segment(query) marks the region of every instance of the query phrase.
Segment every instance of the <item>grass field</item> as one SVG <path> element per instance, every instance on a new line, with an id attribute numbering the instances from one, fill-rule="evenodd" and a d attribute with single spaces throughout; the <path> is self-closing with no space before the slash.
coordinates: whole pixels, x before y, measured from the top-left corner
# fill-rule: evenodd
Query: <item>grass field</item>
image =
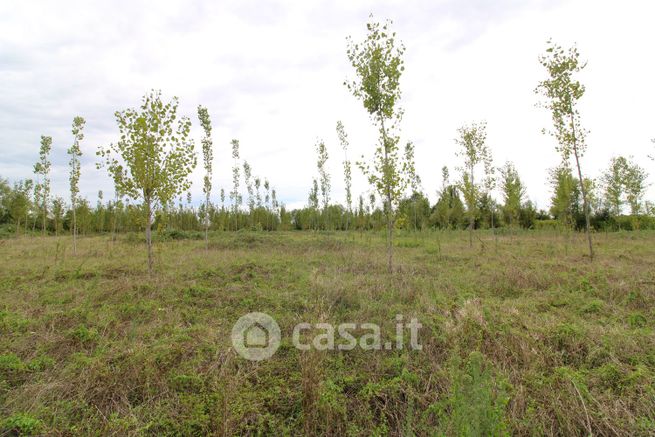
<path id="1" fill-rule="evenodd" d="M 156 272 L 148 276 L 142 235 L 100 236 L 79 239 L 78 256 L 72 256 L 70 237 L 0 239 L 0 412 L 3 434 L 94 435 L 504 435 L 655 435 L 655 232 L 596 234 L 598 258 L 592 263 L 585 256 L 584 236 L 529 232 L 495 238 L 482 232 L 471 249 L 465 231 L 399 235 L 395 250 L 397 273 L 387 274 L 383 236 L 370 233 L 215 233 L 206 252 L 203 241 L 191 238 L 156 242 Z M 417 318 L 423 326 L 418 335 L 423 350 L 298 351 L 289 340 L 295 323 L 371 322 L 382 326 L 382 337 L 393 337 L 396 314 Z M 230 332 L 237 318 L 253 310 L 274 316 L 282 331 L 282 345 L 272 358 L 258 362 L 246 361 L 231 348 Z"/>

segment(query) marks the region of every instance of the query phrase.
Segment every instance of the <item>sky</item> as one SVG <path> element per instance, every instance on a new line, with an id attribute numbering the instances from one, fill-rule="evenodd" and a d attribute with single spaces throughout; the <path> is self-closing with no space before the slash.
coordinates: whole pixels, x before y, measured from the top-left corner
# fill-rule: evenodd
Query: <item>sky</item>
<path id="1" fill-rule="evenodd" d="M 655 138 L 655 60 L 653 56 L 655 1 L 560 0 L 389 0 L 285 1 L 263 0 L 207 1 L 114 1 L 110 2 L 11 0 L 0 2 L 0 177 L 14 181 L 32 176 L 32 167 L 38 156 L 40 135 L 53 136 L 52 174 L 53 194 L 68 197 L 68 148 L 72 144 L 71 123 L 78 114 L 87 120 L 82 148 L 81 194 L 94 203 L 100 189 L 111 199 L 114 188 L 105 170 L 96 170 L 96 150 L 119 139 L 114 112 L 138 106 L 144 93 L 160 88 L 164 98 L 179 97 L 181 114 L 191 117 L 198 155 L 202 133 L 195 108 L 206 105 L 212 118 L 214 147 L 214 203 L 221 187 L 228 193 L 231 183 L 231 139 L 239 138 L 242 157 L 250 163 L 256 176 L 267 178 L 289 208 L 305 206 L 312 179 L 317 176 L 315 144 L 322 139 L 328 147 L 333 199 L 341 203 L 345 199 L 342 166 L 344 157 L 334 126 L 341 119 L 350 138 L 350 160 L 372 157 L 377 135 L 362 104 L 342 84 L 355 76 L 346 56 L 346 36 L 362 41 L 370 13 L 378 20 L 390 19 L 405 47 L 405 71 L 401 79 L 403 117 L 401 142 L 414 141 L 417 167 L 424 191 L 434 202 L 441 184 L 441 166 L 448 165 L 453 179 L 457 178 L 456 131 L 463 124 L 485 120 L 495 165 L 513 161 L 528 188 L 528 197 L 544 210 L 549 206 L 548 170 L 560 162 L 554 139 L 541 133 L 550 126 L 550 114 L 534 105 L 540 100 L 533 90 L 546 73 L 537 60 L 550 38 L 564 46 L 576 44 L 588 67 L 578 76 L 588 90 L 579 103 L 583 126 L 590 131 L 581 167 L 585 175 L 597 178 L 615 155 L 631 156 L 655 177 L 655 164 L 646 157 L 655 151 L 650 139 Z M 353 198 L 371 191 L 359 169 L 353 169 Z M 196 203 L 202 201 L 202 169 L 200 158 L 191 189 Z M 646 198 L 655 199 L 652 185 Z"/>

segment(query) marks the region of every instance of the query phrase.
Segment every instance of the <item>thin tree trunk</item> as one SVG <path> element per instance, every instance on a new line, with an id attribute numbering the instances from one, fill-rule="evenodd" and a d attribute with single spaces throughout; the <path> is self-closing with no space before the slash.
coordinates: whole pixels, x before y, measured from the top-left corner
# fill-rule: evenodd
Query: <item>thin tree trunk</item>
<path id="1" fill-rule="evenodd" d="M 585 214 L 585 221 L 588 244 L 589 249 L 590 259 L 593 260 L 594 256 L 593 248 L 592 239 L 590 231 L 590 214 L 589 207 L 586 190 L 580 166 L 579 158 L 576 145 L 574 148 L 574 152 L 577 168 L 579 178 L 580 182 L 583 199 L 583 206 Z"/>
<path id="2" fill-rule="evenodd" d="M 146 236 L 148 259 L 148 270 L 149 274 L 152 274 L 153 266 L 152 241 L 151 228 L 152 223 L 151 210 L 151 203 L 150 199 L 146 199 Z"/>
<path id="3" fill-rule="evenodd" d="M 208 238 L 209 218 L 209 201 L 210 201 L 209 197 L 209 193 L 208 193 L 206 198 L 205 211 L 205 248 L 207 252 L 208 250 Z"/>
<path id="4" fill-rule="evenodd" d="M 391 193 L 390 181 L 385 181 L 385 185 L 387 209 L 387 267 L 390 274 L 393 270 L 393 246 L 392 242 L 393 234 L 393 223 L 392 221 L 393 217 Z M 381 125 L 383 137 L 384 149 L 385 169 L 388 165 L 388 154 L 387 137 L 383 119 L 381 117 Z"/>
<path id="5" fill-rule="evenodd" d="M 417 228 L 417 211 L 416 200 L 415 198 L 413 203 L 414 211 L 414 231 L 416 234 Z"/>
<path id="6" fill-rule="evenodd" d="M 573 115 L 573 109 L 571 101 L 569 101 L 569 106 L 570 112 L 573 143 L 573 150 L 575 158 L 583 200 L 583 206 L 585 214 L 585 223 L 589 249 L 590 259 L 593 260 L 594 256 L 592 240 L 590 229 L 590 213 L 586 190 L 581 170 L 577 145 L 577 141 L 575 127 L 575 121 Z"/>
<path id="7" fill-rule="evenodd" d="M 391 203 L 390 192 L 387 195 L 388 220 L 387 221 L 387 240 L 388 270 L 390 274 L 393 269 L 393 246 L 392 242 L 393 234 L 393 227 L 392 218 Z"/>
<path id="8" fill-rule="evenodd" d="M 473 245 L 473 232 L 475 219 L 474 214 L 476 197 L 475 192 L 474 173 L 474 169 L 472 165 L 470 166 L 471 186 L 471 203 L 469 206 L 469 245 L 471 249 Z"/>
<path id="9" fill-rule="evenodd" d="M 73 254 L 76 255 L 76 242 L 77 232 L 76 213 L 75 206 L 74 203 L 72 208 L 73 220 Z"/>

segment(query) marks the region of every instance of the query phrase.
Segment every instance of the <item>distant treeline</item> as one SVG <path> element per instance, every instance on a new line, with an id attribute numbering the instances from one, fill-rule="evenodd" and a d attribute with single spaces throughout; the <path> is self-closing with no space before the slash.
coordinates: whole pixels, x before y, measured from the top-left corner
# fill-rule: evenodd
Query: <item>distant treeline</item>
<path id="1" fill-rule="evenodd" d="M 219 231 L 252 230 L 272 231 L 305 230 L 383 230 L 386 224 L 385 214 L 374 196 L 360 197 L 352 212 L 337 203 L 323 208 L 311 206 L 299 209 L 288 210 L 283 204 L 263 202 L 252 209 L 235 211 L 227 205 L 209 208 L 210 230 Z M 475 224 L 476 229 L 507 228 L 513 227 L 527 229 L 584 229 L 585 220 L 579 196 L 574 189 L 568 204 L 557 204 L 555 196 L 550 211 L 537 210 L 531 201 L 522 202 L 517 210 L 508 205 L 498 205 L 488 196 L 482 196 L 477 206 Z M 465 229 L 469 226 L 466 208 L 456 185 L 449 185 L 442 189 L 436 203 L 432 205 L 424 194 L 416 193 L 400 201 L 395 228 L 409 230 L 446 229 Z M 142 206 L 119 200 L 103 201 L 102 191 L 95 206 L 83 198 L 76 207 L 78 233 L 84 235 L 103 233 L 139 232 L 146 228 Z M 30 180 L 9 185 L 6 180 L 0 180 L 0 228 L 3 235 L 42 233 L 41 209 L 31 196 L 33 186 Z M 182 198 L 176 203 L 157 212 L 154 222 L 154 229 L 160 231 L 204 231 L 205 206 L 195 207 Z M 592 226 L 599 231 L 655 229 L 655 217 L 647 214 L 616 215 L 600 203 L 592 214 Z M 55 198 L 48 212 L 46 231 L 53 236 L 72 232 L 72 209 L 60 198 Z"/>

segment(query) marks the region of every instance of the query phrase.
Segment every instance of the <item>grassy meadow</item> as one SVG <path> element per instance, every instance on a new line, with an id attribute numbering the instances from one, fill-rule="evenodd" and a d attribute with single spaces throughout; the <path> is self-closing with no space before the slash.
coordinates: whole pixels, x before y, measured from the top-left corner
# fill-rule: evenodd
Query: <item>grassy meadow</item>
<path id="1" fill-rule="evenodd" d="M 218 232 L 211 234 L 208 251 L 200 234 L 177 234 L 155 239 L 155 274 L 148 275 L 142 234 L 81 237 L 74 257 L 70 237 L 25 237 L 0 240 L 0 435 L 331 435 L 335 436 L 432 435 L 655 435 L 655 232 L 622 232 L 594 235 L 598 259 L 589 262 L 583 235 L 533 231 L 498 235 L 480 231 L 471 249 L 466 231 L 401 233 L 395 241 L 395 273 L 387 274 L 384 233 Z M 418 335 L 422 350 L 298 351 L 289 341 L 294 325 L 300 322 L 318 323 L 367 322 L 380 324 L 383 337 L 393 337 L 396 314 L 417 318 L 423 326 Z M 246 361 L 234 352 L 230 339 L 231 327 L 240 316 L 253 310 L 273 315 L 282 330 L 282 345 L 272 358 L 258 362 Z"/>

